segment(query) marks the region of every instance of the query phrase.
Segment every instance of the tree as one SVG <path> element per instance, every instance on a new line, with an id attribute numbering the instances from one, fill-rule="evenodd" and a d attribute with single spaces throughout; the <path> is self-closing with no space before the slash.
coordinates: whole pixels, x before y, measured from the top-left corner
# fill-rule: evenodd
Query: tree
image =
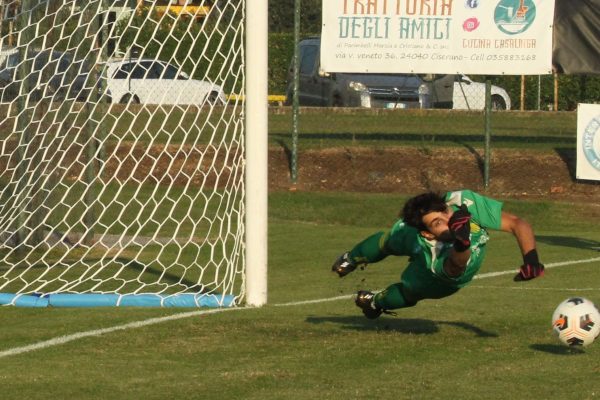
<path id="1" fill-rule="evenodd" d="M 269 0 L 269 31 L 274 33 L 289 32 L 294 32 L 294 12 L 296 0 Z M 301 0 L 301 31 L 305 34 L 318 34 L 321 30 L 321 0 Z"/>

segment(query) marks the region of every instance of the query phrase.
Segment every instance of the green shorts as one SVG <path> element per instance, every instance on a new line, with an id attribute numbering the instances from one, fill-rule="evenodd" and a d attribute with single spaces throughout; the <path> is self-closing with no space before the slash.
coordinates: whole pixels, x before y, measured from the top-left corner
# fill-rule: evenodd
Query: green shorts
<path id="1" fill-rule="evenodd" d="M 448 277 L 441 271 L 434 272 L 427 268 L 421 263 L 411 262 L 404 271 L 401 276 L 401 281 L 402 291 L 408 302 L 415 302 L 425 299 L 437 299 L 449 296 L 455 293 L 461 288 L 469 283 L 480 269 L 484 257 L 478 257 L 470 262 L 464 274 L 456 278 L 452 278 Z"/>

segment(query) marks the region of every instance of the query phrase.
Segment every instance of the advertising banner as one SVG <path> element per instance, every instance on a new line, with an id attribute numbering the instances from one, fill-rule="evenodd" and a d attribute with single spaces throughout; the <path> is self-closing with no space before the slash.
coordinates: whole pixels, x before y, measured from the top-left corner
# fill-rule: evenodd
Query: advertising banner
<path id="1" fill-rule="evenodd" d="M 321 67 L 328 72 L 421 73 L 454 74 L 458 73 L 495 75 L 502 74 L 550 74 L 552 67 L 552 27 L 554 15 L 554 0 L 323 0 L 323 22 L 321 42 Z"/>
<path id="2" fill-rule="evenodd" d="M 596 180 L 600 181 L 600 104 L 579 104 L 577 118 L 577 152 L 576 175 L 577 179 Z"/>

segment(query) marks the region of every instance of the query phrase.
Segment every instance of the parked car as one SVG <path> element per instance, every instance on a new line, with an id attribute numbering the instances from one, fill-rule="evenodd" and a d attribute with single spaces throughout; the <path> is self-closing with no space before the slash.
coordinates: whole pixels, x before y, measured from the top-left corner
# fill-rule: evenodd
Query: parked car
<path id="1" fill-rule="evenodd" d="M 299 43 L 300 57 L 299 77 L 300 81 L 298 94 L 300 105 L 312 106 L 386 108 L 417 108 L 423 106 L 423 97 L 419 97 L 420 93 L 428 92 L 426 107 L 443 108 L 452 108 L 453 76 L 435 76 L 430 79 L 414 74 L 330 73 L 324 72 L 320 67 L 320 38 L 312 38 L 304 40 Z M 293 60 L 288 72 L 286 95 L 286 104 L 291 105 L 293 92 Z"/>
<path id="2" fill-rule="evenodd" d="M 85 60 L 74 60 L 72 53 L 48 50 L 37 50 L 29 51 L 22 62 L 22 53 L 13 48 L 10 52 L 5 53 L 0 64 L 0 102 L 6 103 L 14 101 L 18 96 L 26 96 L 29 101 L 39 101 L 43 99 L 54 101 L 62 101 L 67 100 L 84 101 L 88 99 L 94 86 L 86 77 L 92 72 Z M 25 79 L 20 78 L 19 73 L 25 73 Z"/>
<path id="3" fill-rule="evenodd" d="M 453 109 L 482 110 L 485 106 L 485 83 L 476 82 L 467 76 L 462 74 L 455 76 L 454 86 L 453 105 Z M 493 84 L 491 87 L 491 106 L 492 110 L 511 110 L 511 100 L 506 90 Z"/>
<path id="4" fill-rule="evenodd" d="M 44 97 L 51 97 L 59 83 L 61 75 L 65 73 L 71 63 L 70 57 L 65 53 L 47 50 L 36 50 L 28 52 L 24 60 L 21 60 L 22 54 L 17 49 L 13 49 L 3 60 L 0 66 L 0 98 L 3 103 L 13 101 L 20 95 L 26 95 L 32 100 L 38 100 Z M 25 78 L 18 76 L 21 73 L 25 74 Z"/>
<path id="5" fill-rule="evenodd" d="M 73 100 L 78 101 L 104 101 L 116 103 L 171 104 L 226 104 L 226 97 L 221 87 L 211 82 L 192 79 L 173 65 L 159 60 L 143 59 L 112 60 L 106 63 L 101 63 L 94 68 L 85 60 L 75 60 L 71 53 L 48 50 L 37 50 L 28 52 L 25 60 L 21 61 L 22 53 L 15 50 L 3 54 L 0 64 L 0 102 L 12 102 L 19 96 L 27 96 L 28 101 L 37 101 L 44 99 L 55 101 Z M 19 71 L 26 71 L 26 80 L 19 79 Z"/>
<path id="6" fill-rule="evenodd" d="M 208 81 L 193 79 L 177 67 L 164 61 L 149 59 L 120 59 L 107 62 L 107 87 L 110 93 L 113 103 L 171 104 L 191 104 L 200 105 L 205 103 L 216 104 L 226 104 L 225 93 L 220 86 Z"/>

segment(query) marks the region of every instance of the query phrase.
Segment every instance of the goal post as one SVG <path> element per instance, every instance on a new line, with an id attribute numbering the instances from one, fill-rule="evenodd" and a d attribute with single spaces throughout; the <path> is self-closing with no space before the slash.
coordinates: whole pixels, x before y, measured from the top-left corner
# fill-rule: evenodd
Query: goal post
<path id="1" fill-rule="evenodd" d="M 247 304 L 253 306 L 263 306 L 267 300 L 267 236 L 268 182 L 267 178 L 268 144 L 268 84 L 267 80 L 268 62 L 268 2 L 261 0 L 247 0 L 247 36 L 246 47 L 247 69 L 246 117 L 247 137 L 247 164 L 246 177 L 247 195 L 246 220 Z"/>
<path id="2" fill-rule="evenodd" d="M 0 305 L 37 306 L 206 306 L 265 305 L 267 298 L 267 2 L 260 0 L 185 0 L 175 7 L 167 0 L 10 0 L 0 3 Z"/>

